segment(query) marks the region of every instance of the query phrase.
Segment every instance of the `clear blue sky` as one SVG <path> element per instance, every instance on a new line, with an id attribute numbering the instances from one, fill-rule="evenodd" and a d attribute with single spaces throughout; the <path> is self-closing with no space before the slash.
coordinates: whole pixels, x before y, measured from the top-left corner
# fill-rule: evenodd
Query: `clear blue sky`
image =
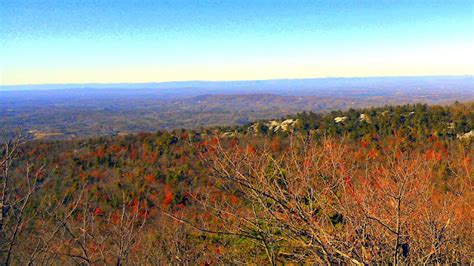
<path id="1" fill-rule="evenodd" d="M 286 0 L 201 0 L 136 1 L 114 0 L 94 1 L 50 0 L 0 0 L 0 84 L 74 83 L 91 82 L 138 82 L 184 80 L 229 80 L 342 76 L 450 75 L 474 74 L 474 1 L 388 1 Z"/>

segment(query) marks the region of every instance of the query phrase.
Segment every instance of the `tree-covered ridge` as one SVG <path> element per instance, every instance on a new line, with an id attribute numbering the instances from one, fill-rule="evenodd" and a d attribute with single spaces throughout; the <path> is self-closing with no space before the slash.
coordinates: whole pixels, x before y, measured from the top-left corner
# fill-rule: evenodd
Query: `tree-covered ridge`
<path id="1" fill-rule="evenodd" d="M 397 132 L 401 134 L 409 135 L 411 138 L 423 140 L 432 135 L 440 137 L 455 138 L 474 129 L 474 103 L 460 104 L 462 103 L 457 103 L 447 106 L 433 106 L 422 104 L 391 106 L 357 109 L 350 109 L 346 111 L 334 111 L 325 114 L 309 112 L 304 112 L 285 118 L 296 120 L 293 129 L 297 131 L 309 132 L 319 135 L 346 135 L 352 138 L 357 139 L 368 135 L 381 137 L 391 135 Z M 273 134 L 276 132 L 270 130 L 265 121 L 258 122 L 242 129 L 247 131 L 252 125 L 257 126 L 253 128 L 262 133 Z"/>
<path id="2" fill-rule="evenodd" d="M 335 112 L 323 115 L 307 113 L 289 117 L 298 121 L 292 131 L 262 131 L 256 134 L 250 126 L 229 128 L 219 127 L 198 131 L 180 130 L 66 141 L 34 141 L 18 145 L 18 157 L 10 158 L 4 145 L 0 152 L 4 176 L 9 176 L 5 213 L 2 229 L 1 254 L 10 254 L 13 263 L 152 264 L 170 264 L 317 263 L 469 263 L 472 252 L 472 221 L 474 153 L 473 139 L 459 139 L 456 135 L 473 129 L 473 104 L 455 104 L 448 107 L 413 105 Z M 368 114 L 371 122 L 361 121 L 361 114 Z M 336 117 L 347 117 L 343 122 L 335 122 Z M 11 241 L 14 234 L 16 239 L 10 253 Z"/>

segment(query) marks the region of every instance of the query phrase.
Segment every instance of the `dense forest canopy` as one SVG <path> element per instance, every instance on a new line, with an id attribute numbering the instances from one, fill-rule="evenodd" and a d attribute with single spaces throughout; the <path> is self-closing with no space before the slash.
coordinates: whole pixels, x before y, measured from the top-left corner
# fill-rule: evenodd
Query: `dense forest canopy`
<path id="1" fill-rule="evenodd" d="M 474 103 L 457 103 L 447 106 L 431 106 L 424 104 L 389 106 L 322 113 L 304 112 L 277 120 L 262 120 L 241 126 L 211 127 L 200 130 L 175 130 L 71 140 L 43 141 L 25 141 L 21 138 L 5 139 L 0 151 L 2 172 L 2 201 L 0 223 L 0 260 L 16 264 L 198 264 L 229 264 L 250 263 L 263 264 L 294 263 L 329 264 L 338 263 L 374 264 L 472 263 L 473 224 L 474 132 Z"/>

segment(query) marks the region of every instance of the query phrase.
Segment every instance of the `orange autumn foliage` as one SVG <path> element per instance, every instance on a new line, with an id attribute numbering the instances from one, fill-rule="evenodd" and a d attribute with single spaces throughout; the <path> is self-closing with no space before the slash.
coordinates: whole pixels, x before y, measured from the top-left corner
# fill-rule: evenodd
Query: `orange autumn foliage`
<path id="1" fill-rule="evenodd" d="M 150 184 L 152 184 L 156 182 L 156 176 L 151 174 L 150 175 L 146 175 L 145 177 L 145 181 Z"/>

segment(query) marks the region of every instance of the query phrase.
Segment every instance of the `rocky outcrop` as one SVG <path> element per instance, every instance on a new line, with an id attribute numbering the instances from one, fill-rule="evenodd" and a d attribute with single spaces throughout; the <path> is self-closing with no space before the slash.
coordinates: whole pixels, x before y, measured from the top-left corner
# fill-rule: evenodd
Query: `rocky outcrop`
<path id="1" fill-rule="evenodd" d="M 277 132 L 281 131 L 284 132 L 291 131 L 294 127 L 298 121 L 298 119 L 288 119 L 281 121 L 273 120 L 263 123 L 263 126 L 267 128 L 269 130 L 267 131 Z M 255 123 L 249 127 L 249 132 L 257 133 L 262 125 L 262 123 Z"/>
<path id="2" fill-rule="evenodd" d="M 458 134 L 457 137 L 459 139 L 469 139 L 474 138 L 474 130 L 470 130 L 472 131 L 462 134 Z"/>
<path id="3" fill-rule="evenodd" d="M 361 116 L 359 117 L 360 121 L 368 123 L 371 123 L 371 119 L 369 115 L 363 113 L 359 115 Z"/>
<path id="4" fill-rule="evenodd" d="M 343 117 L 335 117 L 334 120 L 336 123 L 341 123 L 345 121 L 346 119 L 347 121 L 347 117 L 345 116 Z"/>

